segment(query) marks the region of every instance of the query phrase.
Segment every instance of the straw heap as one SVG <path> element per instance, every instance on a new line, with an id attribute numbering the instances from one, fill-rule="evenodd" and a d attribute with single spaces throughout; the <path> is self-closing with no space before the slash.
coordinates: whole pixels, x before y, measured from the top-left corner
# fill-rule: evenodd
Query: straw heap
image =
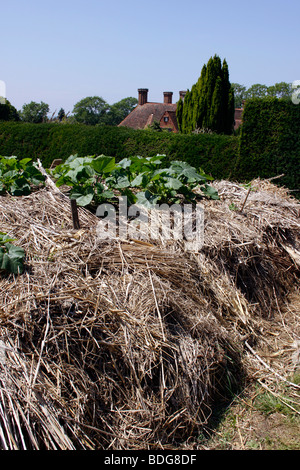
<path id="1" fill-rule="evenodd" d="M 0 447 L 6 449 L 144 449 L 179 446 L 196 436 L 209 421 L 214 405 L 227 397 L 230 390 L 240 387 L 247 372 L 244 344 L 256 345 L 265 324 L 271 320 L 275 307 L 284 305 L 292 294 L 297 296 L 296 285 L 299 274 L 299 203 L 270 183 L 258 180 L 252 183 L 252 193 L 239 185 L 223 181 L 215 183 L 222 200 L 204 202 L 205 216 L 204 246 L 199 253 L 186 253 L 179 244 L 148 243 L 119 239 L 99 241 L 96 235 L 98 218 L 84 209 L 79 210 L 81 229 L 73 230 L 69 200 L 53 190 L 44 189 L 25 197 L 0 197 L 0 231 L 7 233 L 26 251 L 26 267 L 22 275 L 0 276 Z"/>

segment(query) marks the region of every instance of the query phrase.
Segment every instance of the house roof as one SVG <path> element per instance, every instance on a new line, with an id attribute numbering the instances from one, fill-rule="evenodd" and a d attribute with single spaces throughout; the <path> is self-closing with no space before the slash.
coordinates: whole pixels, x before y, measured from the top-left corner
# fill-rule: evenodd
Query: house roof
<path id="1" fill-rule="evenodd" d="M 155 121 L 159 122 L 166 111 L 170 113 L 175 113 L 176 118 L 176 111 L 177 103 L 164 103 L 148 102 L 142 105 L 137 105 L 135 109 L 118 125 L 138 129 L 143 129 Z"/>
<path id="2" fill-rule="evenodd" d="M 174 127 L 178 132 L 178 126 L 177 122 L 176 113 L 177 103 L 167 103 L 149 102 L 145 102 L 147 103 L 137 105 L 133 110 L 118 126 L 128 127 L 136 129 L 145 129 L 156 121 L 160 122 L 163 117 L 167 112 L 172 122 Z M 235 130 L 242 124 L 242 120 L 243 108 L 235 108 L 235 117 L 234 115 L 235 123 Z"/>

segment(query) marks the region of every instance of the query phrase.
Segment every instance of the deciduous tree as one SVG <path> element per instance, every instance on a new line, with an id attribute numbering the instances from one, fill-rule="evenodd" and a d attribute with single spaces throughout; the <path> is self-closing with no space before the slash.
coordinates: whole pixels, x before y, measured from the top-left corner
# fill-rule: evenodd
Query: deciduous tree
<path id="1" fill-rule="evenodd" d="M 118 125 L 135 107 L 138 103 L 137 99 L 133 97 L 127 97 L 114 104 L 109 107 L 106 117 L 106 124 L 111 125 Z"/>
<path id="2" fill-rule="evenodd" d="M 41 103 L 36 103 L 38 102 L 31 101 L 30 103 L 26 104 L 24 104 L 20 113 L 19 113 L 22 120 L 28 122 L 37 123 L 41 123 L 46 121 L 47 119 L 47 114 L 49 111 L 49 105 L 41 101 Z"/>
<path id="3" fill-rule="evenodd" d="M 92 97 L 87 97 L 81 100 L 75 104 L 73 111 L 75 120 L 80 123 L 90 125 L 94 125 L 102 123 L 105 116 L 109 108 L 109 106 L 105 100 L 102 97 L 94 96 Z"/>

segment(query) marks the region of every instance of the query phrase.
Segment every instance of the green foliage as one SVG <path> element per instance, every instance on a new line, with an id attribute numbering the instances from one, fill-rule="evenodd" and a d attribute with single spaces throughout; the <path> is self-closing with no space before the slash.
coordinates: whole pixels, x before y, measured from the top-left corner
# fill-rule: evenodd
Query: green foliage
<path id="1" fill-rule="evenodd" d="M 127 97 L 116 103 L 110 106 L 106 116 L 106 118 L 104 122 L 105 124 L 115 126 L 125 119 L 125 118 L 135 107 L 138 103 L 137 99 L 133 97 Z"/>
<path id="2" fill-rule="evenodd" d="M 33 185 L 38 186 L 43 183 L 45 179 L 37 167 L 32 163 L 30 158 L 25 158 L 21 160 L 14 156 L 8 157 L 0 157 L 0 194 L 8 193 L 15 196 L 26 195 L 30 194 Z"/>
<path id="3" fill-rule="evenodd" d="M 177 119 L 180 131 L 184 133 L 190 133 L 197 128 L 205 128 L 217 133 L 231 134 L 233 132 L 234 112 L 234 93 L 229 80 L 228 66 L 225 59 L 222 64 L 219 57 L 216 55 L 208 61 L 207 65 L 204 65 L 197 83 L 193 85 L 191 90 L 187 91 L 181 110 L 181 104 L 177 113 Z"/>
<path id="4" fill-rule="evenodd" d="M 47 114 L 49 111 L 49 105 L 43 102 L 39 103 L 37 103 L 33 101 L 32 101 L 28 104 L 24 104 L 21 111 L 19 112 L 20 116 L 23 121 L 37 124 L 40 123 L 45 122 L 47 119 Z"/>
<path id="5" fill-rule="evenodd" d="M 4 104 L 3 102 L 2 104 L 0 100 L 0 121 L 19 121 L 20 119 L 19 115 L 15 107 L 11 105 L 9 101 L 7 100 L 5 100 Z"/>
<path id="6" fill-rule="evenodd" d="M 237 83 L 233 83 L 232 85 L 234 92 L 234 101 L 237 108 L 241 107 L 244 100 L 255 98 L 261 98 L 274 97 L 287 100 L 290 100 L 292 95 L 292 83 L 280 82 L 270 86 L 268 86 L 261 84 L 255 84 L 248 88 L 248 89 L 244 86 Z"/>
<path id="7" fill-rule="evenodd" d="M 183 101 L 181 97 L 177 103 L 176 111 L 176 115 L 178 126 L 179 132 L 182 132 L 182 124 L 183 106 Z"/>
<path id="8" fill-rule="evenodd" d="M 61 108 L 58 113 L 57 117 L 60 123 L 64 118 L 65 120 L 66 116 L 65 112 L 63 108 Z"/>
<path id="9" fill-rule="evenodd" d="M 110 106 L 103 98 L 96 96 L 93 97 L 87 97 L 76 103 L 73 110 L 75 123 L 76 122 L 88 125 L 102 125 L 117 126 L 134 108 L 138 102 L 137 98 L 129 97 L 125 98 L 118 102 Z"/>
<path id="10" fill-rule="evenodd" d="M 109 106 L 106 102 L 102 97 L 95 96 L 93 97 L 87 97 L 81 100 L 75 104 L 73 111 L 75 119 L 77 122 L 89 125 L 95 125 L 103 122 L 103 118 L 105 117 L 108 110 Z"/>
<path id="11" fill-rule="evenodd" d="M 159 121 L 154 121 L 153 123 L 149 125 L 147 129 L 154 132 L 163 132 L 163 130 L 160 125 Z"/>
<path id="12" fill-rule="evenodd" d="M 201 168 L 208 174 L 212 174 L 217 179 L 230 177 L 236 161 L 238 149 L 238 139 L 234 136 L 211 134 L 188 135 L 165 132 L 149 132 L 142 130 L 136 130 L 123 127 L 96 126 L 88 126 L 77 124 L 70 124 L 46 123 L 37 125 L 28 123 L 19 123 L 1 122 L 0 127 L 0 152 L 5 155 L 17 155 L 41 160 L 45 168 L 50 167 L 54 158 L 61 158 L 64 162 L 68 156 L 76 154 L 81 157 L 88 155 L 109 155 L 115 157 L 117 161 L 133 155 L 155 156 L 159 154 L 166 154 L 169 161 L 182 159 L 199 170 Z"/>
<path id="13" fill-rule="evenodd" d="M 123 159 L 117 164 L 114 158 L 102 155 L 98 157 L 91 156 L 81 157 L 75 155 L 68 158 L 66 162 L 58 166 L 52 171 L 52 175 L 56 180 L 56 186 L 66 185 L 71 187 L 70 198 L 76 199 L 78 206 L 86 206 L 92 204 L 98 204 L 120 195 L 127 196 L 129 203 L 135 203 L 150 206 L 157 203 L 178 203 L 182 201 L 192 202 L 204 196 L 214 199 L 218 199 L 218 192 L 207 183 L 213 179 L 202 172 L 197 172 L 195 168 L 183 161 L 174 161 L 168 166 L 165 155 L 159 155 L 152 157 L 143 157 L 137 156 Z M 196 187 L 200 189 L 201 193 L 195 191 Z"/>
<path id="14" fill-rule="evenodd" d="M 0 231 L 0 272 L 3 271 L 7 273 L 22 274 L 24 267 L 23 265 L 25 254 L 24 250 L 21 248 L 12 244 L 14 240 L 4 233 Z"/>
<path id="15" fill-rule="evenodd" d="M 105 200 L 114 197 L 114 193 L 112 191 L 106 190 L 102 182 L 103 178 L 111 172 L 115 167 L 115 159 L 112 157 L 100 156 L 96 158 L 92 156 L 80 157 L 73 155 L 68 158 L 66 162 L 59 165 L 52 171 L 52 175 L 56 180 L 56 185 L 59 187 L 63 185 L 69 186 L 71 187 L 70 198 L 76 200 L 79 206 L 87 206 L 93 201 L 98 204 Z"/>
<path id="16" fill-rule="evenodd" d="M 274 98 L 268 98 L 264 99 L 254 99 L 247 101 L 245 107 L 243 115 L 243 123 L 240 138 L 240 143 L 239 156 L 236 167 L 234 171 L 234 177 L 241 182 L 250 180 L 257 177 L 268 178 L 285 174 L 276 183 L 284 185 L 292 190 L 296 190 L 295 196 L 299 197 L 300 177 L 300 136 L 299 132 L 300 126 L 300 106 L 296 106 L 291 102 L 285 100 Z"/>

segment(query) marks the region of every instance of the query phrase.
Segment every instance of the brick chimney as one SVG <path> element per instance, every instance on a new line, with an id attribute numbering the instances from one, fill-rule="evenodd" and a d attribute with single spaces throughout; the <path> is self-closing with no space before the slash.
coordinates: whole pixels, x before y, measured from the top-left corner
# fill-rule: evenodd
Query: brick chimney
<path id="1" fill-rule="evenodd" d="M 139 105 L 143 105 L 143 104 L 147 103 L 148 99 L 148 92 L 149 90 L 145 88 L 141 88 L 139 89 L 138 90 L 138 103 Z"/>
<path id="2" fill-rule="evenodd" d="M 179 96 L 182 100 L 183 102 L 186 94 L 186 91 L 179 91 Z"/>
<path id="3" fill-rule="evenodd" d="M 167 104 L 172 104 L 172 98 L 173 92 L 164 92 L 164 103 Z"/>

